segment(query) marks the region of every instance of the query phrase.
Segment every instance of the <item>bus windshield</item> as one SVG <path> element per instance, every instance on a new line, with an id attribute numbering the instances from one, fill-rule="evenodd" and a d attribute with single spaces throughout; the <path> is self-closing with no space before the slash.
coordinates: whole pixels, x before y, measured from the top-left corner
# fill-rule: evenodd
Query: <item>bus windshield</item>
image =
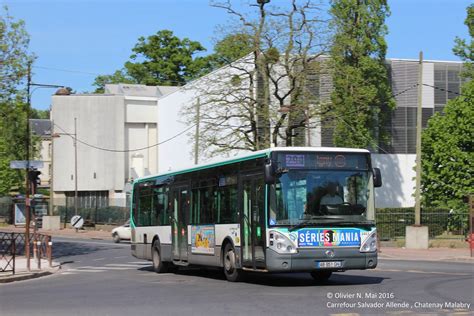
<path id="1" fill-rule="evenodd" d="M 288 169 L 278 178 L 275 183 L 269 186 L 269 225 L 299 225 L 306 224 L 311 225 L 315 224 L 328 225 L 360 223 L 365 223 L 369 220 L 373 220 L 373 189 L 371 173 L 367 170 L 328 170 Z"/>

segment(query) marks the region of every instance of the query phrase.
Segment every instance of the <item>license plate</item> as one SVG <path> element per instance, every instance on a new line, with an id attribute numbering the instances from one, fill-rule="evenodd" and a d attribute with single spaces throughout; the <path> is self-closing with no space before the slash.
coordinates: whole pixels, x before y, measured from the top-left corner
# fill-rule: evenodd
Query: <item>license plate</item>
<path id="1" fill-rule="evenodd" d="M 316 267 L 319 268 L 341 268 L 342 266 L 342 261 L 324 261 L 322 262 L 316 262 Z"/>

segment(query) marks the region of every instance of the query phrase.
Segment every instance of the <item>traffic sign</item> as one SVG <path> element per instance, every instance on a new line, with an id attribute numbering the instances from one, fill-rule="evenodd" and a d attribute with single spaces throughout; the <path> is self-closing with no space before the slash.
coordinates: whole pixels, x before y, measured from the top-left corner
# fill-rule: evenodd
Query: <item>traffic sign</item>
<path id="1" fill-rule="evenodd" d="M 84 219 L 80 215 L 76 215 L 71 218 L 71 226 L 77 229 L 83 228 L 82 227 L 84 223 Z"/>
<path id="2" fill-rule="evenodd" d="M 13 160 L 15 161 L 10 161 L 10 168 L 13 169 L 26 169 L 28 164 L 28 161 L 24 160 Z M 34 160 L 30 160 L 29 163 L 29 168 L 34 168 L 38 169 L 43 168 L 44 164 L 43 161 Z"/>

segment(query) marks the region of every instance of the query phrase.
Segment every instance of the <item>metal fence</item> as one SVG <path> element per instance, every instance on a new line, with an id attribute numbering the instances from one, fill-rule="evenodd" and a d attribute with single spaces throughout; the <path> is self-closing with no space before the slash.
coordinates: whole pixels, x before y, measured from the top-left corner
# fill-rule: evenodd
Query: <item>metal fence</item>
<path id="1" fill-rule="evenodd" d="M 106 225 L 123 225 L 129 218 L 129 207 L 115 206 L 96 206 L 94 207 L 79 207 L 77 213 L 83 217 L 85 221 L 85 226 Z M 52 215 L 59 216 L 64 227 L 68 223 L 75 214 L 75 209 L 73 205 L 68 205 L 62 200 L 60 201 L 55 201 Z M 14 202 L 10 203 L 0 203 L 0 221 L 9 224 L 14 224 L 15 218 L 15 213 Z M 42 228 L 42 216 L 47 215 L 49 210 L 48 201 L 44 201 L 41 203 L 35 203 L 32 211 L 32 218 L 36 217 L 38 225 L 38 227 Z"/>
<path id="2" fill-rule="evenodd" d="M 18 256 L 26 256 L 26 251 L 29 251 L 30 257 L 37 257 L 37 268 L 41 268 L 41 259 L 48 259 L 50 267 L 52 262 L 52 247 L 51 236 L 43 234 L 36 234 L 30 233 L 29 244 L 29 249 L 26 249 L 26 239 L 24 233 L 6 232 L 0 231 L 0 272 L 11 272 L 15 275 L 15 261 Z"/>
<path id="3" fill-rule="evenodd" d="M 453 212 L 445 211 L 443 212 L 422 212 L 421 217 L 421 225 L 428 226 L 429 232 L 429 237 L 432 239 L 464 239 L 467 235 L 469 231 L 469 212 Z M 415 215 L 413 211 L 407 211 L 405 212 L 380 212 L 376 213 L 376 220 L 378 236 L 382 240 L 388 240 L 401 239 L 405 238 L 405 232 L 406 226 L 413 225 L 415 222 Z"/>
<path id="4" fill-rule="evenodd" d="M 94 208 L 78 208 L 77 213 L 83 217 L 85 222 L 83 226 L 108 225 L 121 225 L 125 223 L 129 218 L 129 208 L 125 207 L 121 207 L 109 206 L 110 207 Z M 75 211 L 74 207 L 59 206 L 55 208 L 53 215 L 59 215 L 61 219 L 61 223 L 64 225 L 70 222 L 71 218 L 75 215 Z"/>

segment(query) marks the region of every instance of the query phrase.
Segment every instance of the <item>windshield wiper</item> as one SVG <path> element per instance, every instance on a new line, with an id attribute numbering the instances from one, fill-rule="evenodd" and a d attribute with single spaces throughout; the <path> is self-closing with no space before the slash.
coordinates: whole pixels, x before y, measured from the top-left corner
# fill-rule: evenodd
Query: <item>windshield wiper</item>
<path id="1" fill-rule="evenodd" d="M 289 228 L 288 229 L 289 232 L 293 231 L 306 226 L 309 224 L 312 224 L 312 220 L 306 220 L 308 221 L 304 221 L 297 224 Z"/>
<path id="2" fill-rule="evenodd" d="M 310 219 L 311 220 L 304 221 L 289 228 L 288 231 L 293 231 L 306 226 L 317 224 L 317 226 L 325 226 L 328 224 L 336 226 L 345 226 L 345 227 L 349 226 L 360 227 L 358 226 L 364 227 L 371 226 L 375 225 L 373 221 L 362 221 L 358 222 L 354 221 L 342 221 L 332 218 L 327 218 L 321 217 L 317 219 L 321 219 L 324 221 L 315 221 L 314 218 Z"/>
<path id="3" fill-rule="evenodd" d="M 306 226 L 309 224 L 317 224 L 320 222 L 318 221 L 323 221 L 332 220 L 337 222 L 345 218 L 338 216 L 329 216 L 325 215 L 327 216 L 312 216 L 301 222 L 293 226 L 288 229 L 290 232 L 295 230 Z"/>

